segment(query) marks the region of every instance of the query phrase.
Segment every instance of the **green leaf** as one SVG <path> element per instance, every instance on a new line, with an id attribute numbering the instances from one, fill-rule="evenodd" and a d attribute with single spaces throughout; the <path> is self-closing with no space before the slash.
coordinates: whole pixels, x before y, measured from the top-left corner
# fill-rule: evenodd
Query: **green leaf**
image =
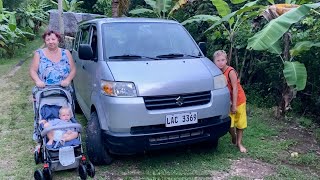
<path id="1" fill-rule="evenodd" d="M 234 4 L 239 4 L 244 2 L 248 0 L 231 0 L 231 3 Z"/>
<path id="2" fill-rule="evenodd" d="M 29 26 L 32 28 L 34 28 L 35 24 L 34 24 L 33 20 L 29 19 L 27 21 Z"/>
<path id="3" fill-rule="evenodd" d="M 14 24 L 9 24 L 8 26 L 10 30 L 14 32 L 16 30 L 17 26 Z"/>
<path id="4" fill-rule="evenodd" d="M 216 22 L 210 27 L 205 31 L 205 33 L 211 30 L 212 28 L 213 30 L 216 26 L 220 25 L 224 22 L 228 21 L 235 15 L 237 11 L 235 11 L 225 16 L 218 21 Z"/>
<path id="5" fill-rule="evenodd" d="M 270 52 L 274 54 L 280 55 L 282 52 L 282 50 L 280 40 L 277 41 L 271 46 L 270 47 L 268 50 Z"/>
<path id="6" fill-rule="evenodd" d="M 160 10 L 159 12 L 163 11 L 162 12 L 166 13 L 170 8 L 171 6 L 172 0 L 157 0 L 156 3 L 157 8 Z"/>
<path id="7" fill-rule="evenodd" d="M 313 4 L 305 4 L 300 6 L 300 7 L 293 9 L 277 18 L 269 22 L 266 27 L 254 35 L 253 37 L 249 38 L 248 43 L 247 49 L 260 50 L 264 50 L 269 49 L 271 45 L 272 45 L 282 37 L 285 32 L 287 32 L 291 25 L 297 22 L 307 14 L 309 13 L 310 9 L 319 7 L 320 3 L 317 3 Z"/>
<path id="8" fill-rule="evenodd" d="M 274 4 L 275 4 L 274 1 L 275 0 L 268 0 L 269 3 Z"/>
<path id="9" fill-rule="evenodd" d="M 285 61 L 284 64 L 284 68 L 283 73 L 287 83 L 290 86 L 294 86 L 294 88 L 298 91 L 302 90 L 305 88 L 307 79 L 307 72 L 304 64 L 303 64 L 299 62 L 293 62 Z"/>
<path id="10" fill-rule="evenodd" d="M 296 44 L 290 51 L 291 56 L 296 56 L 302 52 L 305 51 L 309 50 L 312 47 L 320 47 L 320 42 L 316 43 L 314 43 L 310 41 L 304 41 L 300 42 L 296 43 Z"/>
<path id="11" fill-rule="evenodd" d="M 154 0 L 145 0 L 146 3 L 152 7 L 150 8 L 156 9 L 156 1 Z"/>
<path id="12" fill-rule="evenodd" d="M 220 17 L 213 15 L 196 15 L 182 22 L 181 24 L 184 25 L 189 23 L 200 22 L 204 21 L 209 22 L 215 22 L 221 19 Z"/>
<path id="13" fill-rule="evenodd" d="M 3 9 L 3 4 L 2 0 L 0 0 L 0 13 L 2 13 Z"/>
<path id="14" fill-rule="evenodd" d="M 154 13 L 154 11 L 149 9 L 143 8 L 139 8 L 141 9 L 135 9 L 128 12 L 131 14 L 137 14 L 135 15 L 146 13 Z"/>
<path id="15" fill-rule="evenodd" d="M 223 17 L 231 13 L 231 10 L 229 6 L 225 1 L 221 0 L 211 0 L 213 5 L 215 6 L 217 10 L 219 15 L 222 17 Z"/>
<path id="16" fill-rule="evenodd" d="M 9 19 L 9 24 L 12 24 L 16 25 L 16 18 L 14 13 L 11 13 Z"/>

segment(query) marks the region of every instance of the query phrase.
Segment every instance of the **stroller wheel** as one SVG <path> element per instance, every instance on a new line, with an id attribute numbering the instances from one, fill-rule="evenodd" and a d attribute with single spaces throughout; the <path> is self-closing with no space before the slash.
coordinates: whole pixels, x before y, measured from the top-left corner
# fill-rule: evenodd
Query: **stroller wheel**
<path id="1" fill-rule="evenodd" d="M 81 179 L 82 180 L 86 180 L 87 178 L 87 173 L 86 166 L 82 164 L 80 164 L 78 168 L 78 172 Z"/>
<path id="2" fill-rule="evenodd" d="M 52 180 L 52 171 L 48 168 L 44 168 L 43 171 L 43 173 L 45 180 Z"/>
<path id="3" fill-rule="evenodd" d="M 89 160 L 86 165 L 87 174 L 92 178 L 95 176 L 95 168 L 93 164 L 92 164 Z"/>
<path id="4" fill-rule="evenodd" d="M 45 178 L 41 170 L 36 170 L 34 173 L 34 179 L 37 180 L 45 180 Z"/>
<path id="5" fill-rule="evenodd" d="M 40 157 L 38 151 L 35 151 L 34 154 L 34 159 L 36 164 L 38 164 L 40 161 Z"/>

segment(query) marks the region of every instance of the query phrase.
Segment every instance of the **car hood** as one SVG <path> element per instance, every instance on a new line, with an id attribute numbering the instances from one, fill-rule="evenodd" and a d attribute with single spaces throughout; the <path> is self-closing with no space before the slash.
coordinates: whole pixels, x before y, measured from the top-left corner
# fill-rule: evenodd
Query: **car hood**
<path id="1" fill-rule="evenodd" d="M 177 59 L 163 60 L 141 61 L 108 61 L 107 63 L 110 69 L 115 81 L 133 82 L 137 88 L 138 96 L 153 96 L 177 94 L 197 92 L 208 91 L 213 90 L 213 76 L 206 65 L 202 61 L 199 57 L 198 59 Z"/>

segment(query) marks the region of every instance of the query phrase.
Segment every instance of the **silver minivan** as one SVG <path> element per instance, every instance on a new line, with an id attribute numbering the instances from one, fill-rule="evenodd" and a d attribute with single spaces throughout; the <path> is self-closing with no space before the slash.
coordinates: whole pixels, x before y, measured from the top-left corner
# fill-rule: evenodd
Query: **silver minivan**
<path id="1" fill-rule="evenodd" d="M 112 160 L 111 154 L 131 154 L 145 151 L 201 142 L 206 142 L 216 147 L 219 138 L 228 132 L 230 125 L 229 111 L 230 107 L 230 98 L 224 75 L 203 53 L 186 29 L 176 21 L 155 19 L 137 18 L 105 18 L 91 20 L 80 23 L 77 32 L 72 51 L 77 70 L 77 74 L 73 81 L 75 96 L 77 102 L 88 121 L 86 144 L 88 156 L 94 164 L 109 164 Z"/>

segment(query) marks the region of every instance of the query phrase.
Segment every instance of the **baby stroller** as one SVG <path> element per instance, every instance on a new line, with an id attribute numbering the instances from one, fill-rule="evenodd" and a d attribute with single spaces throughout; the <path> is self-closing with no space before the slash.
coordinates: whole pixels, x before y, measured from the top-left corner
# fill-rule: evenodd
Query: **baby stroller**
<path id="1" fill-rule="evenodd" d="M 35 136 L 40 145 L 36 149 L 34 153 L 34 159 L 36 164 L 43 163 L 43 167 L 42 170 L 39 169 L 34 172 L 34 178 L 37 180 L 52 179 L 52 172 L 57 171 L 77 168 L 81 179 L 87 179 L 87 176 L 94 177 L 95 173 L 95 169 L 92 163 L 87 159 L 83 152 L 83 149 L 81 143 L 81 137 L 80 133 L 82 129 L 81 125 L 73 118 L 71 120 L 72 123 L 46 127 L 48 128 L 43 128 L 43 124 L 39 124 L 39 120 L 45 119 L 50 123 L 51 119 L 59 118 L 59 111 L 62 106 L 70 107 L 74 118 L 74 104 L 71 91 L 71 88 L 65 88 L 58 86 L 48 86 L 44 88 L 34 88 L 33 92 L 34 100 L 33 106 L 35 117 L 34 116 L 35 126 Z M 51 145 L 47 145 L 48 138 L 47 137 L 47 133 L 53 130 L 58 130 L 69 129 L 71 128 L 79 132 L 78 138 L 62 143 L 56 141 Z"/>

